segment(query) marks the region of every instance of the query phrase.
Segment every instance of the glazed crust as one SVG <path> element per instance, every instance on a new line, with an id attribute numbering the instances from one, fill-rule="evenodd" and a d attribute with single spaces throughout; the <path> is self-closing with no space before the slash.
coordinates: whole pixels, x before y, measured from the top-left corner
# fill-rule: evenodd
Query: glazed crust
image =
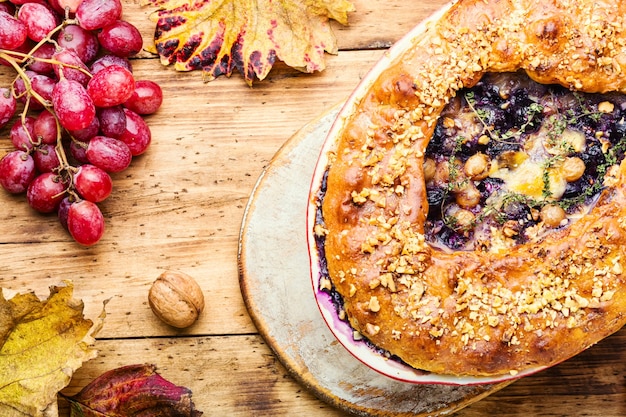
<path id="1" fill-rule="evenodd" d="M 626 322 L 626 283 L 623 271 L 626 254 L 626 163 L 605 179 L 607 186 L 592 211 L 569 226 L 550 234 L 538 243 L 522 244 L 504 252 L 494 253 L 460 251 L 449 253 L 434 249 L 424 240 L 424 223 L 428 208 L 422 166 L 424 152 L 443 107 L 459 89 L 473 86 L 486 72 L 512 72 L 523 69 L 538 83 L 558 83 L 574 90 L 589 92 L 626 92 L 626 37 L 622 17 L 626 15 L 626 2 L 569 0 L 461 0 L 430 26 L 403 55 L 382 72 L 344 121 L 338 134 L 329 172 L 322 210 L 326 234 L 325 253 L 331 280 L 344 301 L 344 308 L 353 327 L 378 346 L 401 358 L 413 367 L 442 374 L 463 375 L 499 375 L 554 364 L 571 357 L 621 328 Z"/>

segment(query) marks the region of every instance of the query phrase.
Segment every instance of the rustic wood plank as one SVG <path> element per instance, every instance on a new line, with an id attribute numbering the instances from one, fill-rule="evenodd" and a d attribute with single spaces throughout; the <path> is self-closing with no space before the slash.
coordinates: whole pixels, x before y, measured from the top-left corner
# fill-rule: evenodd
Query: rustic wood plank
<path id="1" fill-rule="evenodd" d="M 176 384 L 186 386 L 192 390 L 195 405 L 206 417 L 217 416 L 247 417 L 252 416 L 300 415 L 337 417 L 346 415 L 319 401 L 286 374 L 285 370 L 259 336 L 206 337 L 130 340 L 103 340 L 98 342 L 99 357 L 77 371 L 70 385 L 61 392 L 68 395 L 73 395 L 103 372 L 121 366 L 137 363 L 153 363 L 157 365 L 157 371 L 165 378 Z M 59 400 L 60 415 L 68 415 L 68 406 L 64 400 Z"/>
<path id="2" fill-rule="evenodd" d="M 97 344 L 100 354 L 77 372 L 71 383 L 63 392 L 70 396 L 106 370 L 134 363 L 155 363 L 163 376 L 175 383 L 189 387 L 193 392 L 195 405 L 208 416 L 255 416 L 298 415 L 336 417 L 348 415 L 320 402 L 288 375 L 285 370 L 260 337 L 253 335 L 232 336 L 163 338 L 116 340 L 99 340 Z M 580 355 L 558 366 L 518 381 L 496 393 L 457 412 L 457 417 L 479 417 L 495 415 L 505 417 L 530 416 L 600 416 L 615 417 L 624 415 L 625 394 L 623 384 L 626 367 L 626 353 L 620 347 L 626 343 L 626 331 L 622 330 Z M 66 405 L 60 402 L 62 412 Z"/>
<path id="3" fill-rule="evenodd" d="M 439 0 L 423 0 L 410 2 L 394 0 L 386 1 L 352 0 L 357 11 L 349 15 L 349 23 L 347 27 L 333 22 L 332 26 L 336 33 L 339 50 L 387 48 L 408 32 L 424 18 L 430 15 L 447 2 Z"/>

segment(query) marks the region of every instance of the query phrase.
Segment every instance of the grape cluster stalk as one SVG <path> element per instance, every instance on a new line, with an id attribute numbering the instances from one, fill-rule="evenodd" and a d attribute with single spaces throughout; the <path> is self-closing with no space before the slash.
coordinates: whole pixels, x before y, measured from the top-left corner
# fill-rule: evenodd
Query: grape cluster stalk
<path id="1" fill-rule="evenodd" d="M 142 50 L 143 40 L 137 28 L 122 18 L 121 0 L 8 0 L 0 3 L 0 64 L 15 70 L 15 78 L 9 86 L 0 86 L 0 129 L 6 126 L 13 149 L 0 159 L 0 186 L 11 194 L 25 194 L 29 206 L 40 213 L 57 213 L 60 222 L 77 243 L 87 246 L 97 243 L 103 235 L 105 227 L 104 217 L 98 205 L 110 195 L 113 186 L 111 174 L 125 170 L 136 156 L 145 152 L 151 143 L 151 132 L 143 116 L 155 113 L 161 105 L 163 97 L 161 87 L 151 80 L 135 79 L 130 58 Z"/>

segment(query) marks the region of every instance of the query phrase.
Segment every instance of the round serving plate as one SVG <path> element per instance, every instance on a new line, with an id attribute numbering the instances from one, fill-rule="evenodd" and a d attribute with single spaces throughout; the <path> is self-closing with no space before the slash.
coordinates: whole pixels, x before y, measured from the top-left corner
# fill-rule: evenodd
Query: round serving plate
<path id="1" fill-rule="evenodd" d="M 418 416 L 447 414 L 464 407 L 506 386 L 510 381 L 475 385 L 421 384 L 407 383 L 381 374 L 358 360 L 337 340 L 320 313 L 311 283 L 306 217 L 311 180 L 326 136 L 340 108 L 335 108 L 318 119 L 312 122 L 292 137 L 278 152 L 258 180 L 247 205 L 241 228 L 238 258 L 240 273 L 240 286 L 247 309 L 260 334 L 291 375 L 320 399 L 344 411 L 361 416 Z"/>

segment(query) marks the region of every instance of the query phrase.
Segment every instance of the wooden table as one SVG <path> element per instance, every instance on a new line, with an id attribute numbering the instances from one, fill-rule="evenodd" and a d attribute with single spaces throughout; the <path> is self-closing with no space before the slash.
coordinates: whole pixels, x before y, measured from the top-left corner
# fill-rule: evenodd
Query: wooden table
<path id="1" fill-rule="evenodd" d="M 333 23 L 340 49 L 338 56 L 328 56 L 325 72 L 305 75 L 278 63 L 265 80 L 248 87 L 239 74 L 205 83 L 200 72 L 182 73 L 161 65 L 156 57 L 144 53 L 133 61 L 135 77 L 152 79 L 163 87 L 165 100 L 160 112 L 148 118 L 154 141 L 147 153 L 135 159 L 129 170 L 114 176 L 114 192 L 102 206 L 108 228 L 102 241 L 90 249 L 76 245 L 53 217 L 35 214 L 27 205 L 24 197 L 0 193 L 0 285 L 14 291 L 34 291 L 41 297 L 48 296 L 48 287 L 65 279 L 73 280 L 76 297 L 84 300 L 86 317 L 96 318 L 107 298 L 107 317 L 95 343 L 100 355 L 79 369 L 64 393 L 72 395 L 104 371 L 134 363 L 155 363 L 163 377 L 193 390 L 195 403 L 205 416 L 342 416 L 346 414 L 322 402 L 292 378 L 270 350 L 251 321 L 241 295 L 237 263 L 239 233 L 246 204 L 258 178 L 281 146 L 300 128 L 344 99 L 386 48 L 424 18 L 444 4 L 444 0 L 402 1 L 352 0 L 358 11 L 351 14 L 348 28 Z M 579 356 L 549 370 L 524 378 L 455 414 L 461 417 L 494 416 L 626 416 L 626 331 L 621 331 Z M 206 309 L 197 324 L 185 330 L 176 330 L 158 321 L 147 304 L 148 288 L 165 268 L 183 271 L 197 278 L 206 295 Z M 153 9 L 139 6 L 139 0 L 124 0 L 124 17 L 139 27 L 146 42 L 151 42 L 154 25 L 147 17 Z M 0 67 L 0 79 L 5 85 L 11 74 Z M 0 152 L 11 148 L 6 138 L 0 144 Z M 61 415 L 68 415 L 67 403 L 60 402 Z"/>

